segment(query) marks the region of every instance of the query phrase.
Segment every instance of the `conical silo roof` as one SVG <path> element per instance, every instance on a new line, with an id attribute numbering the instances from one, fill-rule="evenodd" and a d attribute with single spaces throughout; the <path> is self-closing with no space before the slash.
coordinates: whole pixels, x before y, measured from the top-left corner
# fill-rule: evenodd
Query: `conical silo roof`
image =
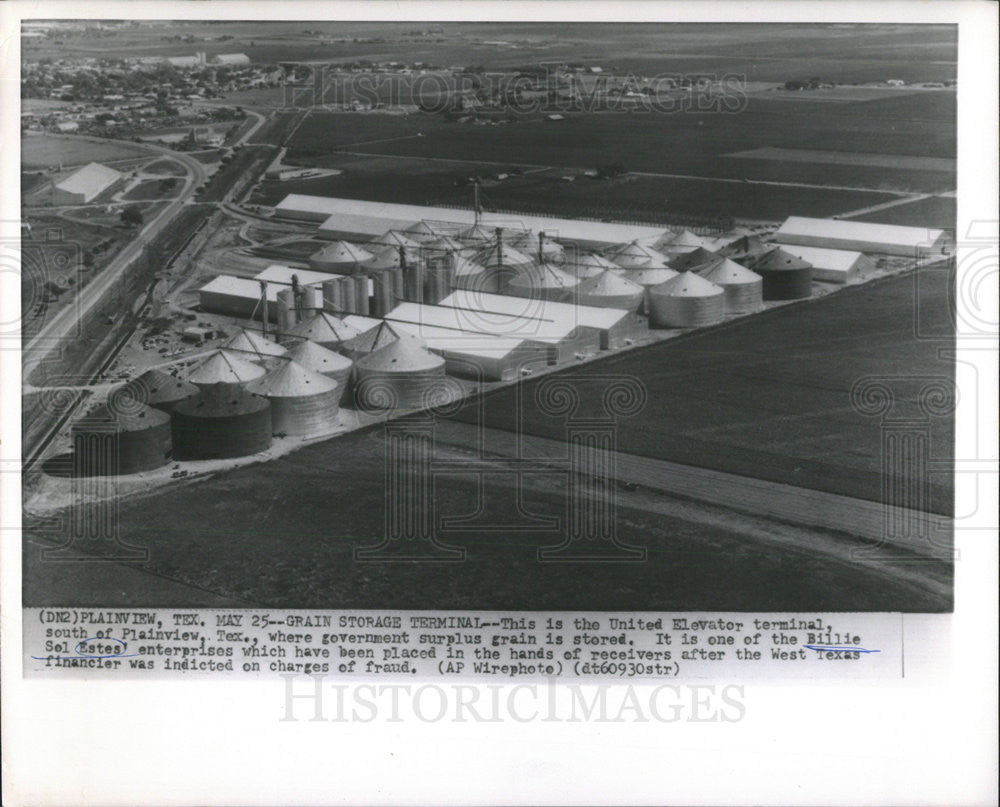
<path id="1" fill-rule="evenodd" d="M 699 247 L 706 248 L 710 247 L 710 242 L 688 230 L 684 230 L 671 238 L 660 245 L 660 249 L 665 252 L 686 252 Z"/>
<path id="2" fill-rule="evenodd" d="M 651 294 L 657 296 L 684 297 L 709 297 L 724 294 L 724 290 L 715 284 L 703 278 L 691 271 L 686 271 L 650 289 Z"/>
<path id="3" fill-rule="evenodd" d="M 580 278 L 596 277 L 608 269 L 621 271 L 622 267 L 610 260 L 596 253 L 576 253 L 572 252 L 565 255 L 566 261 L 563 266 L 564 270 Z"/>
<path id="4" fill-rule="evenodd" d="M 285 356 L 288 352 L 285 348 L 255 332 L 244 329 L 236 333 L 223 344 L 224 349 L 262 356 Z M 244 357 L 252 360 L 254 355 Z"/>
<path id="5" fill-rule="evenodd" d="M 712 262 L 717 260 L 718 256 L 714 253 L 702 247 L 698 247 L 689 252 L 681 253 L 669 258 L 668 263 L 669 267 L 679 271 L 681 271 Z"/>
<path id="6" fill-rule="evenodd" d="M 455 259 L 453 266 L 454 277 L 462 277 L 476 275 L 480 274 L 486 271 L 482 265 L 466 257 L 460 256 Z"/>
<path id="7" fill-rule="evenodd" d="M 486 267 L 501 265 L 510 267 L 527 266 L 535 263 L 534 259 L 505 242 L 500 250 L 495 242 L 475 255 L 475 261 Z"/>
<path id="8" fill-rule="evenodd" d="M 404 341 L 412 343 L 417 347 L 422 348 L 424 341 L 408 333 L 396 330 L 390 323 L 383 321 L 381 323 L 343 343 L 342 348 L 348 356 L 360 357 L 377 351 L 397 341 Z"/>
<path id="9" fill-rule="evenodd" d="M 369 260 L 365 262 L 365 268 L 375 270 L 399 268 L 401 264 L 398 247 L 384 244 L 371 244 L 370 251 L 373 257 Z"/>
<path id="10" fill-rule="evenodd" d="M 311 396 L 333 391 L 339 386 L 336 381 L 304 367 L 293 361 L 284 361 L 280 367 L 268 375 L 253 382 L 246 387 L 248 391 L 270 398 L 275 397 L 287 398 Z"/>
<path id="11" fill-rule="evenodd" d="M 644 291 L 643 286 L 614 271 L 605 270 L 600 275 L 586 279 L 579 284 L 578 291 L 581 296 L 602 296 L 617 297 L 635 294 L 642 295 Z"/>
<path id="12" fill-rule="evenodd" d="M 247 383 L 264 375 L 265 371 L 263 367 L 248 360 L 239 354 L 220 349 L 213 352 L 188 375 L 187 381 L 200 387 L 218 384 L 225 384 L 230 385 Z"/>
<path id="13" fill-rule="evenodd" d="M 762 279 L 759 275 L 743 266 L 727 258 L 717 258 L 714 263 L 705 265 L 698 273 L 702 278 L 718 285 L 730 285 L 756 283 Z"/>
<path id="14" fill-rule="evenodd" d="M 175 412 L 183 416 L 192 416 L 200 418 L 225 418 L 254 413 L 269 409 L 269 404 L 266 398 L 241 387 L 235 387 L 226 383 L 220 383 L 207 386 L 197 395 L 178 404 Z"/>
<path id="15" fill-rule="evenodd" d="M 411 339 L 397 339 L 358 360 L 357 365 L 359 371 L 386 374 L 420 373 L 437 370 L 444 367 L 444 359 L 420 346 L 417 342 Z"/>
<path id="16" fill-rule="evenodd" d="M 620 245 L 612 249 L 606 256 L 620 267 L 628 269 L 641 268 L 661 268 L 666 266 L 666 257 L 650 248 L 633 241 L 629 243 Z"/>
<path id="17" fill-rule="evenodd" d="M 739 255 L 757 255 L 767 251 L 768 247 L 759 236 L 747 234 L 733 239 L 717 250 L 718 254 L 728 257 L 733 257 Z"/>
<path id="18" fill-rule="evenodd" d="M 749 266 L 755 271 L 771 271 L 796 270 L 810 269 L 812 265 L 808 262 L 779 247 L 775 247 L 767 252 L 752 258 Z"/>
<path id="19" fill-rule="evenodd" d="M 508 282 L 511 287 L 530 289 L 563 289 L 570 290 L 579 285 L 580 279 L 548 263 L 534 263 L 526 266 L 518 267 L 518 274 Z"/>
<path id="20" fill-rule="evenodd" d="M 406 228 L 403 233 L 408 237 L 421 242 L 432 240 L 438 237 L 438 233 L 426 220 L 421 220 Z"/>
<path id="21" fill-rule="evenodd" d="M 317 312 L 314 316 L 292 326 L 287 335 L 310 340 L 321 344 L 342 343 L 360 335 L 360 331 L 327 312 Z"/>
<path id="22" fill-rule="evenodd" d="M 480 224 L 476 224 L 459 232 L 457 236 L 460 240 L 473 242 L 484 243 L 493 239 L 495 235 L 494 231 Z"/>
<path id="23" fill-rule="evenodd" d="M 146 405 L 131 402 L 127 405 L 116 406 L 112 401 L 111 405 L 102 403 L 74 422 L 72 430 L 77 433 L 96 429 L 101 432 L 135 432 L 157 427 L 170 422 L 170 416 L 166 413 Z"/>
<path id="24" fill-rule="evenodd" d="M 458 239 L 444 235 L 423 243 L 423 250 L 439 251 L 443 254 L 446 252 L 458 253 L 469 248 L 468 245 L 461 243 Z"/>
<path id="25" fill-rule="evenodd" d="M 401 246 L 411 248 L 419 248 L 421 242 L 399 231 L 394 230 L 390 230 L 385 233 L 374 240 L 373 243 L 396 246 L 397 247 Z"/>
<path id="26" fill-rule="evenodd" d="M 119 388 L 122 392 L 135 400 L 157 407 L 168 406 L 198 393 L 199 388 L 193 384 L 183 380 L 157 369 L 151 369 Z"/>
<path id="27" fill-rule="evenodd" d="M 314 372 L 326 375 L 326 374 L 339 373 L 350 369 L 353 363 L 349 358 L 326 348 L 312 341 L 304 340 L 293 346 L 289 352 L 290 358 L 299 365 Z"/>
<path id="28" fill-rule="evenodd" d="M 344 241 L 333 241 L 311 256 L 311 260 L 332 265 L 341 264 L 345 265 L 363 263 L 369 260 L 373 257 L 369 251 L 357 245 Z"/>
<path id="29" fill-rule="evenodd" d="M 646 287 L 655 286 L 677 276 L 678 273 L 674 270 L 664 266 L 665 267 L 638 268 L 622 270 L 618 270 L 618 274 L 634 283 Z"/>

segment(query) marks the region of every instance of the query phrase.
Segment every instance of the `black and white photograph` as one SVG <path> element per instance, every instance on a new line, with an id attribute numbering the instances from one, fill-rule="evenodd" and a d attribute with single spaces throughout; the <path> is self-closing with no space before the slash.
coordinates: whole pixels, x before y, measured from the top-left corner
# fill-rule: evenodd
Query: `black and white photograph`
<path id="1" fill-rule="evenodd" d="M 5 19 L 4 384 L 18 387 L 21 417 L 5 406 L 5 611 L 24 609 L 5 674 L 26 680 L 138 678 L 196 689 L 211 673 L 339 681 L 670 682 L 867 676 L 898 682 L 946 661 L 962 573 L 994 575 L 997 219 L 959 195 L 968 100 L 979 104 L 981 175 L 962 180 L 996 185 L 996 96 L 962 95 L 964 82 L 993 75 L 994 63 L 966 60 L 962 7 L 997 21 L 984 4 L 886 4 L 885 15 L 680 16 L 599 5 L 513 16 L 440 6 L 20 5 Z M 834 786 L 839 803 L 988 803 L 986 767 L 956 790 Z M 638 803 L 827 803 L 823 785 L 766 797 L 642 791 Z M 543 803 L 610 796 L 466 790 L 467 803 Z M 753 699 L 722 690 L 715 721 L 742 721 Z M 371 791 L 371 803 L 440 800 L 442 791 Z M 287 792 L 288 803 L 366 802 L 339 792 Z M 150 794 L 148 803 L 212 803 L 210 794 Z M 265 720 L 294 720 L 291 682 Z M 978 737 L 977 753 L 996 748 L 996 735 Z"/>

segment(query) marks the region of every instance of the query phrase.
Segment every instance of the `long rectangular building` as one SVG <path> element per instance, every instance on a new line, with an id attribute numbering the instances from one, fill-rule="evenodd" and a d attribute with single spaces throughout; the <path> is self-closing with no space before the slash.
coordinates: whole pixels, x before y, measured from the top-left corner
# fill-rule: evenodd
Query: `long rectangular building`
<path id="1" fill-rule="evenodd" d="M 317 235 L 331 240 L 342 239 L 372 240 L 390 230 L 403 230 L 422 220 L 442 222 L 462 228 L 472 226 L 476 219 L 473 210 L 468 210 L 291 194 L 275 206 L 275 215 L 280 218 L 321 222 Z M 580 247 L 594 249 L 639 239 L 654 239 L 664 234 L 666 227 L 589 221 L 523 214 L 504 214 L 485 212 L 480 215 L 480 223 L 486 228 L 503 227 L 520 231 L 546 232 L 553 240 L 576 244 Z"/>
<path id="2" fill-rule="evenodd" d="M 788 217 L 774 235 L 774 240 L 783 244 L 844 250 L 910 257 L 927 257 L 937 254 L 947 254 L 953 243 L 944 230 L 845 220 L 798 217 Z"/>

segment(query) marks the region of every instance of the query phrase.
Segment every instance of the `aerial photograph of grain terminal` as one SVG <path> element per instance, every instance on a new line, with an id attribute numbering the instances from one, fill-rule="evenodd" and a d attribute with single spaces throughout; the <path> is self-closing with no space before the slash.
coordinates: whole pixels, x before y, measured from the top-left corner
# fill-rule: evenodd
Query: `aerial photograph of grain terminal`
<path id="1" fill-rule="evenodd" d="M 22 452 L 25 606 L 951 612 L 953 605 L 954 331 L 957 39 L 954 26 L 921 24 L 665 24 L 38 20 L 21 26 L 21 230 Z"/>

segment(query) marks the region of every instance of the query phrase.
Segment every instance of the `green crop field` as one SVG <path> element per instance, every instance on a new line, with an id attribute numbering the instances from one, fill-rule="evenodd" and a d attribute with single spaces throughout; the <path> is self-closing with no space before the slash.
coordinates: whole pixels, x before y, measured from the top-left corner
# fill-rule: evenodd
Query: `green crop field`
<path id="1" fill-rule="evenodd" d="M 956 226 L 956 199 L 952 197 L 930 197 L 907 204 L 884 209 L 852 217 L 852 220 L 954 230 Z"/>
<path id="2" fill-rule="evenodd" d="M 21 161 L 23 169 L 42 168 L 62 164 L 64 168 L 81 165 L 91 162 L 112 163 L 119 160 L 139 158 L 148 156 L 148 151 L 123 142 L 113 141 L 100 142 L 48 135 L 40 135 L 21 138 Z"/>

